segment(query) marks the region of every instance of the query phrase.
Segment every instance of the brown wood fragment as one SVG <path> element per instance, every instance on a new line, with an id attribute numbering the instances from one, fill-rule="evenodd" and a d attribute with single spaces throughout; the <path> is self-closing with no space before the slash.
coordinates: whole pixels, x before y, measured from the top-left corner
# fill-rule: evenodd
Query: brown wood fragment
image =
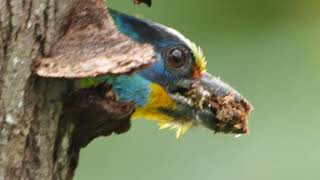
<path id="1" fill-rule="evenodd" d="M 64 109 L 64 119 L 68 119 L 73 121 L 75 125 L 75 129 L 73 135 L 72 141 L 73 146 L 76 146 L 81 148 L 84 147 L 95 138 L 101 136 L 108 136 L 114 133 L 118 134 L 123 133 L 129 130 L 130 126 L 130 116 L 134 111 L 134 105 L 129 103 L 121 103 L 117 101 L 114 95 L 111 90 L 111 86 L 104 84 L 97 85 L 99 86 L 86 89 L 81 89 L 74 92 L 69 95 L 65 98 Z"/>
<path id="2" fill-rule="evenodd" d="M 241 95 L 236 96 L 235 92 L 230 91 L 227 95 L 215 95 L 219 93 L 211 92 L 207 91 L 209 90 L 204 89 L 199 81 L 195 81 L 191 86 L 186 96 L 191 98 L 191 101 L 195 107 L 200 109 L 204 109 L 208 107 L 214 116 L 209 122 L 208 127 L 216 133 L 220 132 L 225 133 L 240 134 L 244 134 L 248 133 L 248 119 L 251 112 L 253 108 L 251 104 L 243 97 L 239 96 Z"/>
<path id="3" fill-rule="evenodd" d="M 251 109 L 251 105 L 249 105 L 246 101 L 242 99 L 239 101 L 236 100 L 234 94 L 228 94 L 227 96 L 221 97 L 216 97 L 214 96 L 210 97 L 209 102 L 209 106 L 211 110 L 216 116 L 215 121 L 214 119 L 215 127 L 215 132 L 219 132 L 239 134 L 244 134 L 248 133 L 248 119 Z"/>
<path id="4" fill-rule="evenodd" d="M 66 31 L 62 38 L 54 45 L 48 57 L 38 60 L 34 65 L 34 71 L 37 75 L 45 77 L 55 77 L 74 78 L 93 77 L 101 75 L 110 75 L 127 74 L 151 64 L 155 61 L 155 54 L 152 46 L 148 44 L 140 44 L 135 42 L 119 32 L 117 30 L 111 17 L 108 13 L 103 2 L 104 1 L 93 1 L 88 0 L 78 4 L 68 17 L 68 22 L 66 27 Z"/>

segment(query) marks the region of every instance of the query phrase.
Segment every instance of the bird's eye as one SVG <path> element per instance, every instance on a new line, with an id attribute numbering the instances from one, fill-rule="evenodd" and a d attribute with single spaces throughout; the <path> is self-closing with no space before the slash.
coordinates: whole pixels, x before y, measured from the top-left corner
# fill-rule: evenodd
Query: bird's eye
<path id="1" fill-rule="evenodd" d="M 168 65 L 173 68 L 175 69 L 179 69 L 183 67 L 184 67 L 187 62 L 187 56 L 186 52 L 182 49 L 178 48 L 171 48 L 168 52 L 166 57 Z"/>

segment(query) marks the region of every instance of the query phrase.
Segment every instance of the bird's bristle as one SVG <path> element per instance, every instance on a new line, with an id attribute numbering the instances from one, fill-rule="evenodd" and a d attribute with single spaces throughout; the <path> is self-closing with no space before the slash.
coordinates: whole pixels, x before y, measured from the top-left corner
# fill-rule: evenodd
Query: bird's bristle
<path id="1" fill-rule="evenodd" d="M 203 54 L 203 52 L 201 48 L 195 45 L 195 43 L 191 43 L 190 47 L 193 52 L 195 60 L 196 65 L 198 69 L 201 74 L 204 73 L 205 73 L 207 64 L 207 62 Z"/>

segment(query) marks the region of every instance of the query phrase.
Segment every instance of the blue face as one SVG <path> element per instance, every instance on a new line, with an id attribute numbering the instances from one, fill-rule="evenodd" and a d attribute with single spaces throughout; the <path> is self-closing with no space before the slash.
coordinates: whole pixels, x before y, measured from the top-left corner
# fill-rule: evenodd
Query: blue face
<path id="1" fill-rule="evenodd" d="M 185 78 L 192 78 L 193 69 L 195 62 L 191 49 L 179 38 L 167 30 L 166 27 L 143 20 L 130 16 L 123 14 L 113 10 L 110 10 L 110 14 L 111 14 L 119 31 L 125 34 L 129 37 L 138 42 L 151 44 L 154 48 L 156 52 L 157 60 L 154 64 L 138 73 L 146 79 L 155 83 L 157 83 L 166 88 L 171 84 L 177 83 L 180 79 Z"/>
<path id="2" fill-rule="evenodd" d="M 155 47 L 157 54 L 157 59 L 156 63 L 145 69 L 140 72 L 140 75 L 151 81 L 159 84 L 164 87 L 168 87 L 170 83 L 171 84 L 177 83 L 180 79 L 184 78 L 188 78 L 192 76 L 194 61 L 192 54 L 189 48 L 181 44 L 171 40 L 165 40 L 155 43 Z"/>

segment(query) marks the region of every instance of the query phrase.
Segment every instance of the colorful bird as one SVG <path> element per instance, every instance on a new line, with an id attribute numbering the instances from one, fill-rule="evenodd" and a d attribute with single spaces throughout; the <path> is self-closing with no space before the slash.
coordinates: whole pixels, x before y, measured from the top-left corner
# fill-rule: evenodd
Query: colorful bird
<path id="1" fill-rule="evenodd" d="M 215 131 L 219 131 L 235 133 L 239 134 L 247 132 L 247 117 L 250 110 L 250 105 L 242 96 L 228 85 L 206 72 L 206 61 L 201 49 L 174 29 L 142 19 L 124 14 L 114 10 L 108 10 L 112 17 L 118 30 L 135 41 L 141 43 L 147 43 L 152 45 L 156 53 L 156 62 L 148 67 L 130 75 L 110 76 L 106 76 L 95 78 L 89 80 L 95 85 L 101 83 L 107 83 L 112 85 L 113 92 L 115 92 L 119 101 L 124 102 L 133 102 L 137 108 L 131 118 L 133 120 L 138 119 L 151 120 L 156 121 L 159 125 L 160 129 L 168 128 L 176 130 L 177 139 L 193 126 L 203 126 Z M 88 80 L 82 82 L 88 82 Z"/>
<path id="2" fill-rule="evenodd" d="M 67 29 L 63 36 L 53 47 L 48 57 L 40 59 L 35 63 L 34 70 L 35 74 L 43 77 L 81 79 L 82 88 L 93 88 L 97 86 L 106 84 L 111 85 L 118 101 L 126 103 L 134 103 L 135 111 L 131 116 L 131 120 L 140 119 L 156 121 L 161 129 L 168 128 L 176 130 L 176 137 L 180 137 L 190 128 L 196 126 L 203 126 L 215 132 L 242 134 L 248 132 L 247 122 L 249 114 L 252 108 L 249 102 L 230 86 L 206 72 L 206 61 L 201 49 L 174 29 L 147 20 L 124 14 L 114 10 L 106 10 L 103 1 L 81 1 L 70 15 Z"/>

